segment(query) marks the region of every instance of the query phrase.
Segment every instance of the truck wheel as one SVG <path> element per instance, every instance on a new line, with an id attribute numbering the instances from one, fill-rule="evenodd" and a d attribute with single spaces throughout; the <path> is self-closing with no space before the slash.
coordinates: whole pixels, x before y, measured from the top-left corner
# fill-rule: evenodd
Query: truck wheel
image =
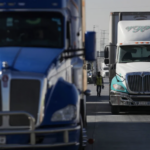
<path id="1" fill-rule="evenodd" d="M 85 109 L 86 105 L 84 103 L 84 99 L 81 99 L 80 104 L 80 115 L 81 113 L 83 127 L 86 127 L 87 125 L 87 119 L 86 116 L 87 118 L 86 113 L 86 107 Z"/>
<path id="2" fill-rule="evenodd" d="M 111 113 L 114 114 L 119 114 L 120 110 L 120 107 L 118 106 L 111 106 Z"/>

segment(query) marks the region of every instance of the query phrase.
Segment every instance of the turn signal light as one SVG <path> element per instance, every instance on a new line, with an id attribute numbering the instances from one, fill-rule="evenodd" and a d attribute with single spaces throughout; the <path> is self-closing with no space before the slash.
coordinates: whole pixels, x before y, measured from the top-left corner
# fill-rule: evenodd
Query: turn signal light
<path id="1" fill-rule="evenodd" d="M 8 6 L 15 6 L 15 3 L 8 3 Z"/>
<path id="2" fill-rule="evenodd" d="M 0 3 L 0 6 L 4 6 L 6 4 L 4 3 Z"/>

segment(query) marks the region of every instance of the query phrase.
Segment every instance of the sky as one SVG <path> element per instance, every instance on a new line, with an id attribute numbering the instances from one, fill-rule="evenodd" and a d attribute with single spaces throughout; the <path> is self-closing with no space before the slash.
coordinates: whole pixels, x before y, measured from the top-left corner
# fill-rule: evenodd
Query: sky
<path id="1" fill-rule="evenodd" d="M 108 33 L 109 21 L 109 16 L 110 12 L 119 11 L 150 11 L 150 0 L 85 0 L 86 2 L 86 30 L 89 31 L 93 30 L 93 26 L 96 26 L 94 30 L 97 32 L 97 38 L 99 42 L 97 42 L 97 49 L 100 50 L 100 40 L 102 36 L 101 35 L 102 30 L 108 30 L 104 32 L 107 33 Z M 108 37 L 108 34 L 104 35 L 107 37 Z M 108 42 L 106 38 L 106 44 Z"/>

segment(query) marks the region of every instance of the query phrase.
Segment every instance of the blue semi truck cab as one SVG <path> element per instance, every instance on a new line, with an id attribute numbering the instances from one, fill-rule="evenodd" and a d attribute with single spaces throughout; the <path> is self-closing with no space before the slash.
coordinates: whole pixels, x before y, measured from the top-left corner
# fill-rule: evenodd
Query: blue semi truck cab
<path id="1" fill-rule="evenodd" d="M 79 150 L 83 149 L 86 144 L 86 132 L 85 128 L 86 124 L 86 96 L 90 94 L 86 87 L 86 78 L 85 61 L 95 61 L 95 32 L 89 32 L 85 33 L 85 4 L 84 0 L 4 0 L 0 0 L 0 149 L 44 149 L 64 149 Z"/>

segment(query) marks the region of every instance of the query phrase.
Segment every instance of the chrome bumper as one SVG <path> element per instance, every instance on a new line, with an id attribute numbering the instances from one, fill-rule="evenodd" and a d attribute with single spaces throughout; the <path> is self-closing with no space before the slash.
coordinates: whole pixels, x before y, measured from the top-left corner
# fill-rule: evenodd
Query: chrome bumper
<path id="1" fill-rule="evenodd" d="M 150 95 L 129 95 L 126 93 L 119 92 L 113 91 L 111 91 L 110 94 L 110 104 L 114 106 L 150 106 L 150 101 L 145 100 L 145 98 L 149 98 L 150 100 Z M 137 98 L 139 99 L 143 99 L 141 100 L 133 100 Z"/>
<path id="2" fill-rule="evenodd" d="M 20 115 L 26 115 L 30 121 L 30 128 L 28 129 L 20 130 L 3 130 L 5 129 L 0 130 L 0 136 L 3 135 L 9 135 L 26 134 L 30 134 L 30 144 L 23 145 L 9 144 L 0 144 L 0 149 L 23 148 L 40 148 L 55 147 L 66 146 L 79 145 L 79 142 L 69 142 L 69 131 L 75 131 L 80 129 L 81 128 L 80 126 L 74 127 L 63 128 L 51 129 L 35 129 L 35 121 L 34 117 L 30 114 L 26 112 L 0 112 L 0 116 Z M 36 134 L 51 133 L 57 133 L 59 132 L 63 132 L 63 137 L 64 143 L 50 144 L 36 144 Z"/>

